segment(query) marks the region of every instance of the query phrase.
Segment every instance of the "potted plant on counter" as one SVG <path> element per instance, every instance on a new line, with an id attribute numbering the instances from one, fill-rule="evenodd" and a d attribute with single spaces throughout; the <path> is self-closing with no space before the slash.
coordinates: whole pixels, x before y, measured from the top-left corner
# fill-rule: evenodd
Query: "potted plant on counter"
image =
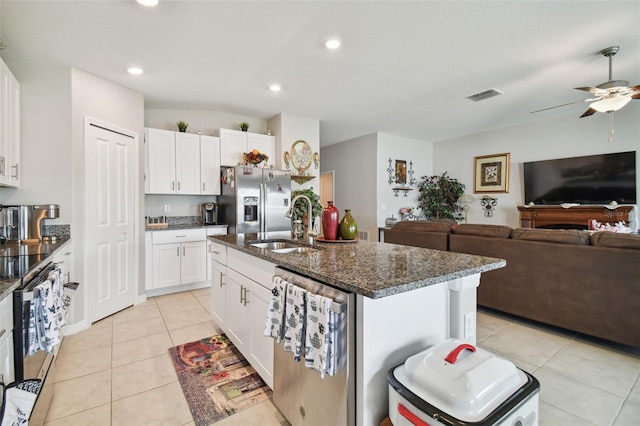
<path id="1" fill-rule="evenodd" d="M 427 219 L 455 219 L 454 215 L 462 209 L 457 203 L 458 198 L 464 193 L 465 185 L 461 183 L 456 179 L 449 177 L 445 171 L 441 176 L 436 175 L 430 176 L 423 176 L 418 186 L 419 194 L 418 203 L 424 214 Z"/>
<path id="2" fill-rule="evenodd" d="M 299 195 L 304 195 L 309 198 L 312 203 L 312 210 L 313 218 L 319 217 L 322 212 L 322 206 L 318 195 L 314 193 L 312 189 L 304 189 L 292 191 L 291 197 L 292 199 Z M 308 211 L 308 205 L 304 199 L 298 199 L 292 209 L 294 219 L 302 219 L 306 226 L 308 223 L 307 217 Z"/>

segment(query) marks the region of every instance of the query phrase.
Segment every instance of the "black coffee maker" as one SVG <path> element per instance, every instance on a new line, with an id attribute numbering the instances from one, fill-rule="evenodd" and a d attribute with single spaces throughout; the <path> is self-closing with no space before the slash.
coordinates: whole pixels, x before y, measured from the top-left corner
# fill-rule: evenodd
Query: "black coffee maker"
<path id="1" fill-rule="evenodd" d="M 205 203 L 201 205 L 201 213 L 202 221 L 204 225 L 217 225 L 217 203 Z"/>

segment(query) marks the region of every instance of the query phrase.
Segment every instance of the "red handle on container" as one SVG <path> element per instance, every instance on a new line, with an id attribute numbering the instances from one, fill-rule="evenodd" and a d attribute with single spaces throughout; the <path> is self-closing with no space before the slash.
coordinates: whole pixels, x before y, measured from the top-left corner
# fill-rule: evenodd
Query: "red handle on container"
<path id="1" fill-rule="evenodd" d="M 460 345 L 454 349 L 445 357 L 445 361 L 449 363 L 454 364 L 457 362 L 459 354 L 463 351 L 463 350 L 468 349 L 475 353 L 476 349 L 473 345 L 472 345 L 465 343 Z"/>
<path id="2" fill-rule="evenodd" d="M 407 408 L 403 405 L 399 403 L 397 407 L 398 411 L 398 413 L 404 417 L 412 423 L 413 425 L 418 426 L 430 426 L 429 424 L 425 422 L 414 414 Z"/>

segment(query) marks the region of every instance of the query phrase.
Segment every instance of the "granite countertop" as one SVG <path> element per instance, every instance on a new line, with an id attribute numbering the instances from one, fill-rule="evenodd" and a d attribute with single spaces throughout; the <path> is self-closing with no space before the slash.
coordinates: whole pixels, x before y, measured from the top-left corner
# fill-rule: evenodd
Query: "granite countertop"
<path id="1" fill-rule="evenodd" d="M 455 279 L 500 268 L 506 266 L 506 261 L 502 259 L 392 244 L 363 241 L 348 243 L 315 242 L 318 251 L 295 254 L 280 254 L 250 246 L 249 242 L 261 239 L 290 239 L 290 231 L 285 233 L 216 235 L 207 237 L 213 241 L 266 260 L 292 271 L 344 290 L 372 298 L 380 298 Z"/>
<path id="2" fill-rule="evenodd" d="M 160 228 L 156 227 L 152 227 L 146 226 L 144 231 L 157 231 L 178 230 L 188 229 L 209 228 L 227 228 L 228 225 L 221 224 L 219 225 L 213 225 L 191 224 L 171 224 L 166 227 L 162 227 Z"/>
<path id="3" fill-rule="evenodd" d="M 6 244 L 0 245 L 0 262 L 4 257 L 20 255 L 41 255 L 41 261 L 23 273 L 25 274 L 46 264 L 48 258 L 70 241 L 70 237 L 63 237 L 51 242 L 45 242 L 33 244 Z M 11 293 L 20 285 L 21 277 L 13 277 L 11 278 L 0 278 L 0 300 L 11 295 Z"/>

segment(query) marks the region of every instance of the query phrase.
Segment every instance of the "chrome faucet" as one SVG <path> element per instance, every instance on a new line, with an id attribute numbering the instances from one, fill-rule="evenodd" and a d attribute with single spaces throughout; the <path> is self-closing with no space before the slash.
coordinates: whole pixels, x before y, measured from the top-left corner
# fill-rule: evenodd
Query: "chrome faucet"
<path id="1" fill-rule="evenodd" d="M 312 204 L 311 200 L 305 195 L 299 194 L 292 199 L 291 203 L 289 208 L 285 214 L 285 216 L 292 219 L 291 222 L 292 234 L 294 225 L 292 216 L 293 216 L 292 212 L 294 207 L 297 200 L 301 198 L 307 201 L 308 209 L 308 223 L 307 230 L 305 234 L 309 243 L 313 244 L 313 239 L 316 235 L 315 236 L 315 232 L 311 231 L 311 225 L 313 221 Z"/>

